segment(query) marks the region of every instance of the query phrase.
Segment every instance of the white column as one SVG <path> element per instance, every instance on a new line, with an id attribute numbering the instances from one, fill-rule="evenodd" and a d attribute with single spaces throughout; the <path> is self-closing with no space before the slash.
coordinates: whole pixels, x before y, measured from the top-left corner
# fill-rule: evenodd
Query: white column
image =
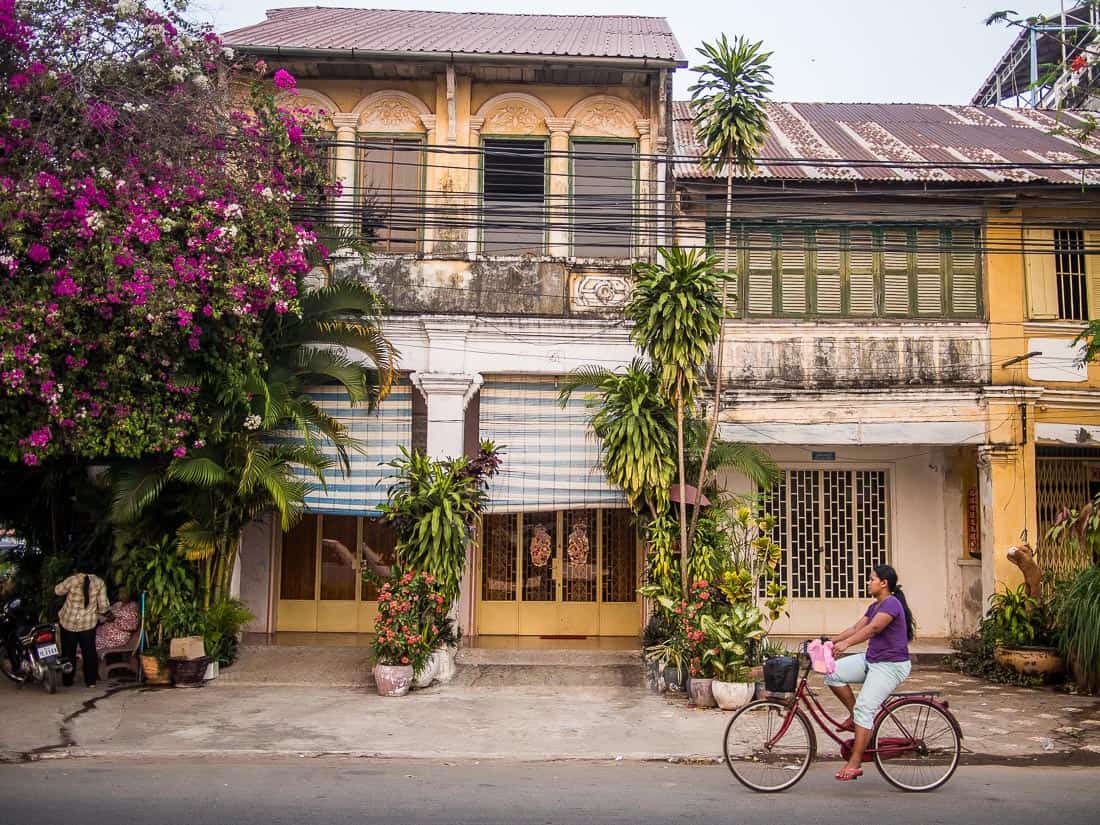
<path id="1" fill-rule="evenodd" d="M 652 152 L 651 125 L 649 119 L 640 119 L 634 123 L 639 135 L 639 154 L 641 158 L 639 165 L 638 207 L 634 211 L 635 219 L 634 223 L 635 231 L 632 241 L 633 248 L 638 251 L 638 257 L 646 258 L 654 237 L 652 232 L 654 208 L 653 199 L 653 174 L 654 164 L 651 156 Z"/>
<path id="2" fill-rule="evenodd" d="M 335 224 L 354 226 L 356 222 L 355 217 L 355 207 L 357 194 L 354 190 L 355 185 L 356 157 L 357 149 L 355 145 L 359 115 L 346 113 L 333 114 L 331 119 L 336 129 L 338 144 L 336 148 L 336 176 L 343 188 L 343 192 L 338 202 L 338 213 Z"/>
<path id="3" fill-rule="evenodd" d="M 571 234 L 569 226 L 570 205 L 568 201 L 570 190 L 570 147 L 569 136 L 575 123 L 575 119 L 561 118 L 546 118 L 546 124 L 550 132 L 550 145 L 551 157 L 549 165 L 550 173 L 549 201 L 551 206 L 547 211 L 552 227 L 549 234 L 549 255 L 557 257 L 568 257 L 571 251 Z"/>
<path id="4" fill-rule="evenodd" d="M 480 161 L 480 152 L 469 152 L 466 193 L 468 193 L 468 214 L 477 218 L 467 230 L 467 253 L 470 260 L 477 256 L 480 239 L 479 225 L 483 219 L 483 211 L 481 207 L 481 183 L 479 179 Z M 481 149 L 481 130 L 484 125 L 485 117 L 470 117 L 469 122 L 469 146 L 477 150 Z"/>
<path id="5" fill-rule="evenodd" d="M 481 385 L 483 379 L 479 374 L 414 372 L 410 379 L 425 397 L 427 409 L 427 452 L 431 458 L 442 459 L 462 456 L 464 447 L 464 426 L 466 405 Z"/>

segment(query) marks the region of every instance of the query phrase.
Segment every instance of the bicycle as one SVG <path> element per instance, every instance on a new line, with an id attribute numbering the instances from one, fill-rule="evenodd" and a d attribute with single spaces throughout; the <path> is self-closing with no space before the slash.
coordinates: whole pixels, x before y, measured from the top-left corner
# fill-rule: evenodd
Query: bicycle
<path id="1" fill-rule="evenodd" d="M 854 739 L 842 740 L 838 735 L 841 723 L 831 717 L 807 683 L 811 666 L 804 641 L 801 652 L 807 663 L 792 698 L 786 701 L 769 698 L 753 702 L 737 711 L 727 726 L 723 746 L 724 761 L 737 779 L 745 786 L 757 792 L 778 792 L 792 787 L 805 775 L 817 752 L 817 738 L 806 712 L 839 747 L 845 759 L 849 757 Z M 891 694 L 877 713 L 864 762 L 873 760 L 880 774 L 893 786 L 909 792 L 933 791 L 949 780 L 957 767 L 961 751 L 962 732 L 958 722 L 936 690 Z"/>

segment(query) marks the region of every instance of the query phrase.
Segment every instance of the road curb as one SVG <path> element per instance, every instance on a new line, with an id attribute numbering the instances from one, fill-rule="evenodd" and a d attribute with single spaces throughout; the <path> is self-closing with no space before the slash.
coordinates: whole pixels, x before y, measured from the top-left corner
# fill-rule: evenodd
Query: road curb
<path id="1" fill-rule="evenodd" d="M 305 759 L 335 758 L 398 761 L 449 762 L 468 764 L 486 762 L 533 763 L 662 763 L 704 766 L 722 764 L 722 757 L 708 754 L 670 754 L 642 753 L 615 755 L 544 754 L 539 756 L 497 754 L 447 753 L 421 751 L 395 752 L 360 750 L 301 750 L 277 749 L 195 750 L 126 752 L 97 748 L 69 747 L 41 753 L 5 751 L 0 753 L 0 763 L 15 764 L 68 760 L 106 760 L 118 762 L 131 762 L 157 760 L 174 761 L 219 759 L 224 760 L 264 758 Z M 960 759 L 960 766 L 1050 767 L 1100 767 L 1100 753 L 1080 750 L 1071 752 L 1023 756 L 1006 756 L 978 753 L 963 753 Z M 841 762 L 839 754 L 819 754 L 814 762 Z"/>

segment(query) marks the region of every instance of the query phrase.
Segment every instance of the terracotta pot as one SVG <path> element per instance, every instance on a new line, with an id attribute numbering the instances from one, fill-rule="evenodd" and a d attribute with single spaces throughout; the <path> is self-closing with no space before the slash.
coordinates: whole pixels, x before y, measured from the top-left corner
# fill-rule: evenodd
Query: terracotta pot
<path id="1" fill-rule="evenodd" d="M 721 681 L 716 679 L 711 684 L 712 693 L 718 707 L 724 710 L 736 710 L 752 701 L 757 685 L 753 682 L 738 683 Z"/>
<path id="2" fill-rule="evenodd" d="M 1043 646 L 1005 646 L 994 648 L 994 658 L 997 663 L 1024 675 L 1040 676 L 1046 678 L 1052 678 L 1064 672 L 1065 666 L 1063 659 L 1059 656 L 1056 648 Z"/>
<path id="3" fill-rule="evenodd" d="M 706 708 L 711 708 L 716 706 L 715 697 L 712 690 L 712 685 L 713 679 L 709 678 L 692 677 L 689 684 L 689 689 L 691 700 L 697 707 Z"/>
<path id="4" fill-rule="evenodd" d="M 414 677 L 412 666 L 400 665 L 395 666 L 378 664 L 372 668 L 378 694 L 387 697 L 397 697 L 407 695 L 412 685 Z"/>
<path id="5" fill-rule="evenodd" d="M 154 685 L 171 685 L 171 680 L 167 666 L 162 666 L 155 656 L 147 655 L 140 655 L 140 661 L 145 684 Z"/>

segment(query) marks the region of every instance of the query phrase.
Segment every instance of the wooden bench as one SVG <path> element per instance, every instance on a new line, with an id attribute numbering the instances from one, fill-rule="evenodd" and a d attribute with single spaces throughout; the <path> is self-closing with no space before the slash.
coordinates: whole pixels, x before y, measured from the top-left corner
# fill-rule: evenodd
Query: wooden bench
<path id="1" fill-rule="evenodd" d="M 132 672 L 136 678 L 140 673 L 138 656 L 137 652 L 140 645 L 143 632 L 143 624 L 133 632 L 125 645 L 117 647 L 105 649 L 99 652 L 99 680 L 106 680 L 115 670 L 123 670 Z"/>

